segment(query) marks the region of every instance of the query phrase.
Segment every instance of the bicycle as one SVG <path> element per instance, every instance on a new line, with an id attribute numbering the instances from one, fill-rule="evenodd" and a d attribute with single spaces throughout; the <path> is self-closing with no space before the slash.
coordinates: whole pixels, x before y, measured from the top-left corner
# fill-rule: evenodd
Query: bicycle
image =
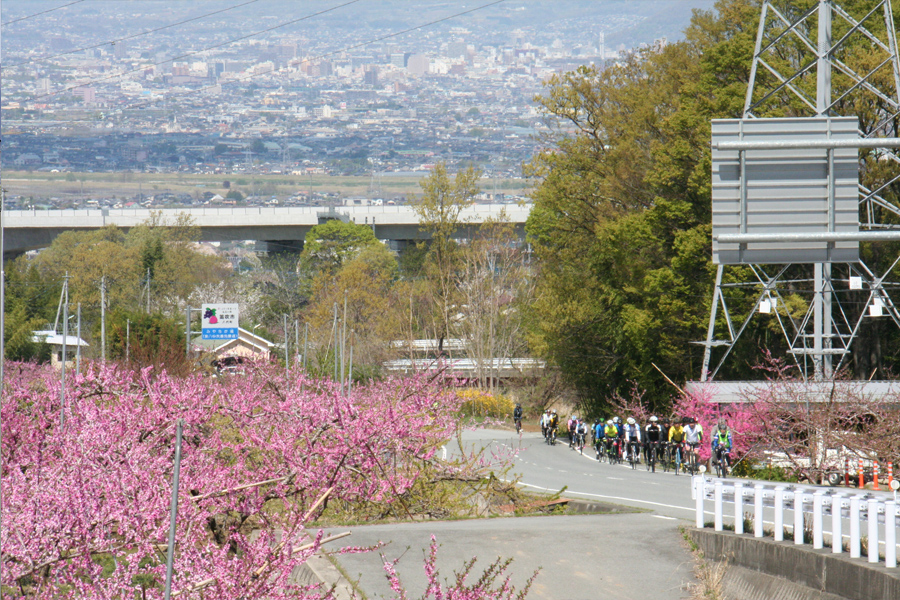
<path id="1" fill-rule="evenodd" d="M 687 443 L 687 465 L 684 469 L 692 475 L 696 475 L 698 472 L 697 444 L 691 443 Z"/>
<path id="2" fill-rule="evenodd" d="M 551 427 L 548 439 L 548 443 L 552 446 L 556 445 L 557 441 L 557 428 L 555 427 Z"/>
<path id="3" fill-rule="evenodd" d="M 658 451 L 659 441 L 649 442 L 649 446 L 647 449 L 647 470 L 655 473 L 656 469 L 656 465 L 658 457 Z"/>
<path id="4" fill-rule="evenodd" d="M 670 459 L 672 460 L 672 464 L 676 477 L 679 473 L 679 469 L 683 467 L 683 461 L 682 444 L 677 442 L 669 445 L 668 451 L 670 455 Z"/>
<path id="5" fill-rule="evenodd" d="M 638 442 L 634 440 L 630 440 L 628 443 L 628 447 L 629 461 L 631 465 L 632 469 L 636 469 L 636 466 L 639 461 L 638 455 Z"/>
<path id="6" fill-rule="evenodd" d="M 619 439 L 614 439 L 613 441 L 608 443 L 607 454 L 609 464 L 614 465 L 619 464 L 620 460 L 619 451 Z"/>
<path id="7" fill-rule="evenodd" d="M 515 420 L 515 426 L 517 435 L 518 434 L 520 434 L 522 430 L 522 420 L 521 418 L 517 418 L 513 420 Z"/>
<path id="8" fill-rule="evenodd" d="M 715 450 L 715 464 L 717 477 L 722 478 L 727 477 L 730 461 L 730 451 L 722 445 L 718 445 Z"/>
<path id="9" fill-rule="evenodd" d="M 576 438 L 575 445 L 579 452 L 583 455 L 585 443 L 586 443 L 586 435 L 583 433 L 576 433 Z"/>

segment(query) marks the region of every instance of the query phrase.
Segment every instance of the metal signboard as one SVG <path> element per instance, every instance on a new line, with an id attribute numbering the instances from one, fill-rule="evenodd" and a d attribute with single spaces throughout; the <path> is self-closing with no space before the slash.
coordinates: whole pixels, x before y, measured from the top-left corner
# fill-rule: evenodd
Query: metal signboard
<path id="1" fill-rule="evenodd" d="M 712 121 L 712 195 L 713 259 L 716 264 L 768 264 L 854 262 L 858 260 L 858 241 L 839 239 L 841 233 L 850 237 L 859 231 L 858 149 L 839 145 L 858 140 L 858 122 L 856 117 L 824 118 L 731 119 Z M 743 242 L 721 241 L 720 236 L 751 234 L 768 240 Z M 802 237 L 817 233 L 827 239 L 811 240 Z"/>
<path id="2" fill-rule="evenodd" d="M 213 340 L 218 339 L 224 340 L 235 339 L 239 338 L 239 309 L 237 304 L 202 304 L 201 308 L 202 316 L 201 324 L 202 339 L 209 339 Z"/>

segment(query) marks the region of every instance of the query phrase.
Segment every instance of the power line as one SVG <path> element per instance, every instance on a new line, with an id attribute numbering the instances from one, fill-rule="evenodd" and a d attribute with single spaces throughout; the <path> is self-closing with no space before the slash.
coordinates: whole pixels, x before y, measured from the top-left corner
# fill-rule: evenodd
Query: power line
<path id="1" fill-rule="evenodd" d="M 29 19 L 45 14 L 59 10 L 85 1 L 86 0 L 76 0 L 70 3 L 50 9 L 49 9 L 23 17 L 22 17 L 3 23 L 0 26 L 5 27 L 12 24 Z"/>
<path id="2" fill-rule="evenodd" d="M 338 9 L 360 2 L 362 0 L 351 0 L 339 5 L 320 11 L 289 21 L 255 32 L 234 38 L 199 50 L 193 51 L 161 61 L 122 72 L 105 77 L 88 81 L 64 88 L 56 92 L 35 96 L 33 100 L 37 100 L 77 89 L 84 86 L 114 79 L 133 73 L 143 71 L 149 67 L 158 66 L 163 64 L 180 60 L 204 52 L 273 31 L 277 29 L 332 12 Z"/>
<path id="3" fill-rule="evenodd" d="M 9 65 L 11 67 L 15 67 L 26 64 L 45 62 L 59 57 L 93 49 L 108 45 L 113 45 L 147 35 L 195 21 L 226 12 L 258 2 L 260 0 L 249 0 L 242 3 L 174 23 L 121 38 L 115 39 L 84 47 L 36 59 L 23 61 Z"/>
<path id="4" fill-rule="evenodd" d="M 307 60 L 319 60 L 327 57 L 363 47 L 421 29 L 428 27 L 505 2 L 507 0 L 495 0 L 486 4 L 422 24 L 356 44 L 308 58 Z M 277 68 L 273 68 L 242 77 L 229 80 L 226 84 L 241 82 L 260 76 L 282 71 L 285 67 Z M 215 88 L 219 84 L 214 84 L 167 97 L 165 100 L 187 96 Z M 156 100 L 135 104 L 124 107 L 128 109 L 139 108 L 153 104 Z"/>

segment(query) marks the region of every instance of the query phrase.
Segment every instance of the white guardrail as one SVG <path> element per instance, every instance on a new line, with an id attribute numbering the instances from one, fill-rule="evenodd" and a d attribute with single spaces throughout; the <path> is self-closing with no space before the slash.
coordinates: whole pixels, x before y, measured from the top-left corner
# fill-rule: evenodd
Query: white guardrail
<path id="1" fill-rule="evenodd" d="M 864 491 L 836 490 L 791 484 L 755 483 L 710 478 L 700 475 L 692 478 L 692 496 L 696 503 L 696 527 L 705 527 L 705 502 L 710 499 L 714 504 L 714 529 L 722 532 L 725 515 L 724 503 L 732 503 L 735 533 L 744 534 L 744 510 L 752 508 L 754 536 L 761 539 L 764 535 L 764 508 L 774 509 L 774 540 L 783 542 L 785 510 L 793 511 L 793 535 L 795 544 L 804 545 L 805 517 L 811 518 L 813 549 L 824 548 L 824 520 L 830 514 L 832 553 L 843 553 L 844 534 L 842 528 L 842 518 L 849 520 L 849 553 L 852 558 L 861 558 L 861 521 L 867 521 L 868 563 L 880 563 L 879 540 L 880 529 L 884 534 L 885 567 L 897 568 L 897 542 L 898 502 L 888 496 L 875 496 Z"/>

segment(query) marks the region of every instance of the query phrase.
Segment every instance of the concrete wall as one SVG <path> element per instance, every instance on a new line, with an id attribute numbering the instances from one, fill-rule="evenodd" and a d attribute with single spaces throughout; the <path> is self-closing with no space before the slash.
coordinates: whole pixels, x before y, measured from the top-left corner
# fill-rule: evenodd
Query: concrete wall
<path id="1" fill-rule="evenodd" d="M 851 600 L 877 600 L 900 599 L 900 569 L 888 569 L 882 565 L 869 564 L 862 559 L 850 559 L 848 554 L 835 555 L 829 550 L 815 550 L 808 546 L 796 546 L 791 542 L 779 542 L 726 532 L 718 532 L 708 529 L 688 529 L 688 535 L 700 548 L 708 560 L 723 561 L 754 571 L 786 580 L 782 587 L 786 590 L 797 584 L 820 594 L 813 597 L 830 600 L 835 597 Z M 770 597 L 778 598 L 799 596 L 784 594 Z"/>

